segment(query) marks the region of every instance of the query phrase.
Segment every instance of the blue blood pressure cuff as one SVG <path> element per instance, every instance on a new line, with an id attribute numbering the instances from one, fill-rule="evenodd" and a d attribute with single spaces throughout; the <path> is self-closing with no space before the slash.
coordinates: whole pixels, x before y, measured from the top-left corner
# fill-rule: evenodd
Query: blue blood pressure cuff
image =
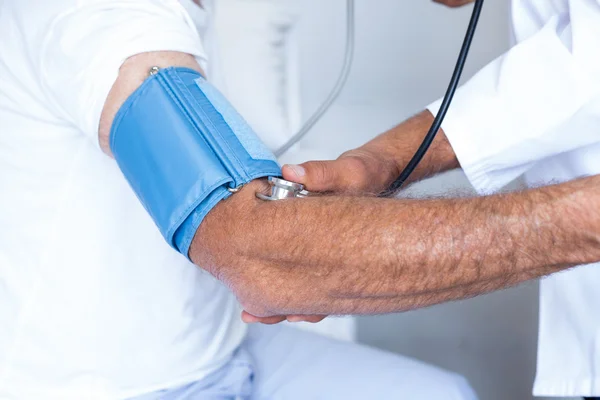
<path id="1" fill-rule="evenodd" d="M 169 244 L 187 257 L 191 242 L 198 227 L 210 210 L 220 201 L 232 195 L 232 191 L 255 179 L 270 176 L 281 176 L 281 170 L 274 156 L 219 91 L 197 72 L 186 68 L 166 68 L 149 77 L 127 100 L 117 113 L 111 129 L 110 148 L 122 172 Z"/>

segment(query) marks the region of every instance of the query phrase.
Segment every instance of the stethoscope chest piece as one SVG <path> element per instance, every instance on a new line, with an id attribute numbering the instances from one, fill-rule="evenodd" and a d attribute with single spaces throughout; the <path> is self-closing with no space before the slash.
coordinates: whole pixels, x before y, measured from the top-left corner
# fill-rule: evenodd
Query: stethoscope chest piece
<path id="1" fill-rule="evenodd" d="M 306 191 L 303 185 L 285 180 L 280 178 L 273 177 L 269 177 L 268 181 L 272 190 L 269 196 L 259 192 L 255 194 L 259 199 L 267 201 L 275 201 L 293 198 L 304 198 L 309 196 L 310 192 Z"/>

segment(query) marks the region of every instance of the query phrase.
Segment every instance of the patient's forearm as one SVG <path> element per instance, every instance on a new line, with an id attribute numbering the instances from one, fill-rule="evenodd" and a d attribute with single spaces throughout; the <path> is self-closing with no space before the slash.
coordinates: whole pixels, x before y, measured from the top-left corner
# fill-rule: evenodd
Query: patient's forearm
<path id="1" fill-rule="evenodd" d="M 265 182 L 254 182 L 228 200 L 218 204 L 200 227 L 190 251 L 192 259 L 232 286 L 242 301 L 264 307 L 264 313 L 300 314 L 311 313 L 368 313 L 402 310 L 452 299 L 472 296 L 566 268 L 572 265 L 598 260 L 598 216 L 591 211 L 600 207 L 597 177 L 577 182 L 518 194 L 478 199 L 406 201 L 369 198 L 325 197 L 269 203 L 257 200 L 253 193 L 264 186 Z M 185 66 L 200 70 L 193 57 L 182 53 L 159 52 L 142 54 L 131 58 L 124 65 L 105 105 L 100 124 L 100 144 L 109 155 L 108 136 L 114 115 L 129 95 L 147 78 L 150 67 Z M 415 151 L 433 117 L 424 112 L 403 125 L 405 129 L 395 129 L 367 144 L 383 154 L 394 154 L 399 167 Z M 442 134 L 434 143 L 434 148 L 415 177 L 420 177 L 459 165 L 447 140 Z"/>
<path id="2" fill-rule="evenodd" d="M 327 197 L 268 203 L 253 201 L 251 190 L 239 194 L 213 210 L 201 227 L 192 247 L 194 261 L 205 266 L 231 286 L 250 309 L 265 306 L 264 314 L 367 313 L 400 311 L 449 300 L 469 297 L 506 287 L 576 265 L 600 260 L 600 219 L 594 211 L 600 206 L 600 181 L 594 177 L 561 185 L 512 194 L 482 198 L 446 200 L 397 200 L 343 197 Z"/>
<path id="3" fill-rule="evenodd" d="M 508 275 L 502 278 L 485 281 L 417 294 L 385 297 L 368 297 L 360 296 L 356 298 L 347 299 L 345 304 L 338 303 L 329 306 L 348 311 L 312 311 L 312 315 L 351 314 L 359 315 L 364 314 L 370 315 L 374 314 L 409 311 L 448 302 L 472 298 L 484 294 L 508 288 L 530 280 L 561 271 L 565 267 L 548 267 L 519 274 Z"/>

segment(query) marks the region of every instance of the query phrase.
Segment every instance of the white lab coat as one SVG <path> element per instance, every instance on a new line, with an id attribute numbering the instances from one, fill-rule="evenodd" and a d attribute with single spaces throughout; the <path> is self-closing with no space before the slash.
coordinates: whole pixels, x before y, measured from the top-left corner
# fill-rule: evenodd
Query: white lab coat
<path id="1" fill-rule="evenodd" d="M 564 181 L 600 173 L 600 0 L 512 0 L 512 17 L 515 47 L 484 68 L 458 91 L 443 127 L 469 180 L 480 194 L 493 193 L 523 174 L 527 183 L 532 186 Z M 543 279 L 541 287 L 538 367 L 534 393 L 541 396 L 600 396 L 600 265 L 581 267 Z M 437 113 L 439 101 L 429 107 L 432 112 Z"/>

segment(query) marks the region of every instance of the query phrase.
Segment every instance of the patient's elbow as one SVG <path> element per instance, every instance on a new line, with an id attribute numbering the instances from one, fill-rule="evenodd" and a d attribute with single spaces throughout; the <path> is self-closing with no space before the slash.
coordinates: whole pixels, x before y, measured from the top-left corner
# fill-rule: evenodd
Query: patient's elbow
<path id="1" fill-rule="evenodd" d="M 233 290 L 244 309 L 254 315 L 259 316 L 266 316 L 286 314 L 292 312 L 296 307 L 297 300 L 294 289 L 287 280 L 282 277 L 276 270 L 264 270 L 251 272 L 249 268 L 247 273 L 240 274 L 232 286 Z"/>

